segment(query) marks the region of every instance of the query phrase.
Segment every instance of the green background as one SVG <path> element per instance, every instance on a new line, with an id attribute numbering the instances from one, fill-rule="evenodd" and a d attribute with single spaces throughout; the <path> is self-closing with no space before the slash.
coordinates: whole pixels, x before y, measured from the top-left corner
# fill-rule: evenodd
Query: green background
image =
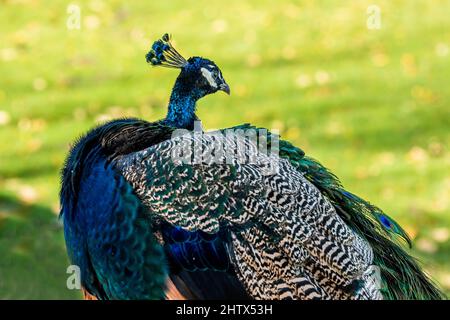
<path id="1" fill-rule="evenodd" d="M 198 113 L 207 129 L 226 127 L 247 122 L 279 130 L 284 138 L 292 141 L 336 173 L 348 189 L 378 205 L 402 224 L 414 240 L 413 254 L 420 258 L 425 268 L 449 294 L 450 290 L 450 153 L 449 149 L 450 47 L 450 1 L 364 1 L 243 1 L 239 0 L 155 1 L 2 1 L 0 5 L 0 298 L 80 298 L 80 293 L 66 289 L 66 269 L 68 265 L 58 213 L 59 172 L 70 144 L 79 135 L 97 123 L 114 117 L 136 116 L 151 120 L 162 118 L 177 70 L 148 67 L 144 58 L 151 42 L 166 32 L 172 33 L 175 47 L 185 56 L 200 55 L 210 58 L 220 66 L 232 92 L 231 98 L 221 93 L 200 100 Z M 381 9 L 381 29 L 372 30 L 367 27 L 368 8 L 373 2 Z M 81 11 L 80 29 L 68 28 L 74 16 L 67 12 L 70 4 L 78 5 Z"/>

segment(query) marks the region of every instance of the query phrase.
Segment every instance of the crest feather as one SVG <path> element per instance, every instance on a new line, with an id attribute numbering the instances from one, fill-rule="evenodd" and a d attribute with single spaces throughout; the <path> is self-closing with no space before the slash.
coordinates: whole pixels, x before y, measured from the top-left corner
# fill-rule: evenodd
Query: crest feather
<path id="1" fill-rule="evenodd" d="M 177 50 L 173 47 L 170 41 L 171 37 L 170 35 L 166 33 L 159 39 L 153 43 L 151 50 L 147 53 L 146 58 L 147 63 L 149 63 L 153 66 L 161 66 L 173 68 L 180 68 L 184 67 L 187 63 L 186 59 L 179 54 Z"/>

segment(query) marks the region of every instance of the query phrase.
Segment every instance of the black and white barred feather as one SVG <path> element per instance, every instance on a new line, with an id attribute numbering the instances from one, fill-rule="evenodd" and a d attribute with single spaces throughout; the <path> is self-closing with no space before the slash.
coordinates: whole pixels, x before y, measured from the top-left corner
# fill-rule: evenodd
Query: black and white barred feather
<path id="1" fill-rule="evenodd" d="M 160 219 L 189 231 L 200 230 L 207 233 L 216 233 L 223 228 L 228 231 L 231 239 L 230 258 L 236 273 L 249 295 L 257 299 L 382 299 L 373 265 L 373 254 L 370 245 L 347 226 L 326 197 L 286 160 L 272 154 L 257 153 L 256 162 L 230 156 L 227 152 L 210 152 L 215 149 L 214 133 L 199 135 L 191 134 L 167 140 L 140 151 L 117 157 L 113 164 L 131 184 L 140 199 L 155 220 Z M 236 142 L 251 154 L 258 152 L 256 146 L 249 140 L 243 138 L 237 141 L 224 139 L 224 150 L 236 150 Z M 195 152 L 208 156 L 205 160 L 186 163 L 186 159 L 175 158 L 174 154 L 191 146 Z"/>

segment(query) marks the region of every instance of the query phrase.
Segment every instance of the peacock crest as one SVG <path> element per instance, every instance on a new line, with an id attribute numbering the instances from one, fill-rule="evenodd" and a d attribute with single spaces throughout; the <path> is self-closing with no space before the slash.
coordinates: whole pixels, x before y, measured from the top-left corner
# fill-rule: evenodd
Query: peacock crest
<path id="1" fill-rule="evenodd" d="M 187 63 L 186 59 L 175 49 L 171 43 L 171 36 L 166 33 L 159 39 L 153 43 L 151 50 L 147 53 L 146 58 L 147 63 L 149 63 L 153 66 L 162 66 L 172 68 L 180 68 L 184 67 Z"/>

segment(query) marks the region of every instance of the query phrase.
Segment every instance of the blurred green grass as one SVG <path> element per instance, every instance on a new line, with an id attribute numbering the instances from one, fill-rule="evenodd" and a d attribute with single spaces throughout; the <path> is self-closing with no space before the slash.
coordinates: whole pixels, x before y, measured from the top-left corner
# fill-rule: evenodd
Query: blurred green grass
<path id="1" fill-rule="evenodd" d="M 197 111 L 208 130 L 247 122 L 280 130 L 284 138 L 289 139 L 335 172 L 349 189 L 378 205 L 404 225 L 414 239 L 415 247 L 412 253 L 420 258 L 424 266 L 446 291 L 450 293 L 450 155 L 449 150 L 450 52 L 450 1 L 376 1 L 381 10 L 381 30 L 368 30 L 366 9 L 373 1 L 278 1 L 196 1 L 188 4 L 184 1 L 144 1 L 125 3 L 117 1 L 2 1 L 0 7 L 0 298 L 80 298 L 79 293 L 65 288 L 67 260 L 61 226 L 57 221 L 59 172 L 69 145 L 75 138 L 98 122 L 114 117 L 133 116 L 154 120 L 163 116 L 176 71 L 147 67 L 144 56 L 151 42 L 166 32 L 173 33 L 175 46 L 186 56 L 201 55 L 216 60 L 232 90 L 232 97 L 219 94 L 202 99 Z M 81 30 L 67 29 L 67 6 L 72 3 L 81 7 Z"/>

